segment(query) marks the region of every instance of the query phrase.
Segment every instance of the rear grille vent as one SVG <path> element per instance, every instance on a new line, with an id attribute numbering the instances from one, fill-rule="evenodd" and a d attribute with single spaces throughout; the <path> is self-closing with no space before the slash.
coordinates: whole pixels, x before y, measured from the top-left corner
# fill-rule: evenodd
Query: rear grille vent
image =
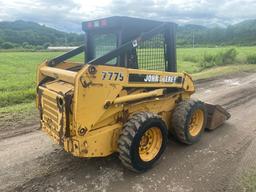
<path id="1" fill-rule="evenodd" d="M 61 111 L 59 107 L 58 108 L 58 104 L 57 100 L 58 96 L 57 93 L 55 96 L 51 95 L 52 96 L 42 94 L 42 102 L 43 124 L 43 128 L 51 135 L 57 140 L 59 141 L 61 137 L 62 133 L 62 126 L 63 128 L 65 118 L 64 117 L 64 111 Z"/>

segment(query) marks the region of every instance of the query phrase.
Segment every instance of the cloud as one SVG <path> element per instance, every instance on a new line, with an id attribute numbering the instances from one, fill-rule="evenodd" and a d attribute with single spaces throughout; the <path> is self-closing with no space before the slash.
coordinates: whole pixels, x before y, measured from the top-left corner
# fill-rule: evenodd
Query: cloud
<path id="1" fill-rule="evenodd" d="M 173 21 L 179 23 L 187 23 L 198 24 L 202 25 L 209 26 L 217 25 L 224 26 L 248 19 L 256 19 L 256 0 L 213 0 L 171 0 L 144 0 L 140 1 L 134 0 L 128 0 L 124 2 L 120 0 L 113 0 L 110 6 L 112 14 L 135 16 L 152 19 L 167 21 Z"/>
<path id="2" fill-rule="evenodd" d="M 80 19 L 79 20 L 80 15 L 75 13 L 74 9 L 75 10 L 79 8 L 79 5 L 75 3 L 71 0 L 64 0 L 60 1 L 56 0 L 11 0 L 10 2 L 2 3 L 1 8 L 2 17 L 0 19 L 5 20 L 15 20 L 20 19 L 24 20 L 33 21 L 40 23 L 63 30 L 67 31 L 71 30 L 77 31 L 78 24 Z"/>
<path id="3" fill-rule="evenodd" d="M 173 21 L 179 23 L 188 23 L 199 24 L 207 26 L 216 25 L 221 25 L 223 26 L 235 23 L 243 20 L 256 18 L 256 0 L 203 0 L 124 0 L 96 0 L 92 1 L 76 0 L 9 0 L 9 1 L 0 1 L 0 20 L 15 20 L 20 19 L 33 21 L 66 31 L 70 31 L 81 32 L 81 22 L 87 20 L 116 15 L 139 17 L 165 21 Z"/>

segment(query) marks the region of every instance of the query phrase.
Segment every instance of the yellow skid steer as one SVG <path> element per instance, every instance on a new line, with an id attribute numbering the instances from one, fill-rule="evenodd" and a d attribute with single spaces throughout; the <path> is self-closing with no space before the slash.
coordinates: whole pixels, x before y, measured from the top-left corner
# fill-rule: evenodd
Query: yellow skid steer
<path id="1" fill-rule="evenodd" d="M 175 40 L 175 33 L 176 25 L 172 23 L 125 17 L 111 17 L 82 23 L 85 34 L 85 44 L 71 51 L 43 63 L 38 67 L 37 76 L 37 104 L 40 114 L 42 129 L 67 151 L 78 157 L 104 157 L 118 152 L 121 161 L 127 168 L 139 172 L 145 171 L 152 167 L 164 152 L 168 139 L 168 134 L 171 133 L 179 141 L 186 144 L 192 144 L 199 141 L 206 127 L 211 130 L 216 128 L 229 118 L 230 114 L 220 106 L 210 105 L 198 100 L 191 100 L 191 96 L 196 90 L 191 76 L 187 73 L 177 72 Z M 84 52 L 84 63 L 70 62 L 66 60 Z"/>

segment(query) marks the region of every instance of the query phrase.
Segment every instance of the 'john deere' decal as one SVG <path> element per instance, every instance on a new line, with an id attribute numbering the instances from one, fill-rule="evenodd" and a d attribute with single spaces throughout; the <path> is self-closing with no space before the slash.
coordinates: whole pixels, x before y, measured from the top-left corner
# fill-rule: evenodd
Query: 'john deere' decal
<path id="1" fill-rule="evenodd" d="M 144 78 L 144 82 L 150 82 L 155 83 L 159 82 L 160 76 L 158 75 L 149 75 L 151 74 L 145 76 L 147 77 Z"/>
<path id="2" fill-rule="evenodd" d="M 182 77 L 180 76 L 163 76 L 152 74 L 130 74 L 129 77 L 129 82 L 147 83 L 179 83 L 177 84 L 182 83 Z"/>

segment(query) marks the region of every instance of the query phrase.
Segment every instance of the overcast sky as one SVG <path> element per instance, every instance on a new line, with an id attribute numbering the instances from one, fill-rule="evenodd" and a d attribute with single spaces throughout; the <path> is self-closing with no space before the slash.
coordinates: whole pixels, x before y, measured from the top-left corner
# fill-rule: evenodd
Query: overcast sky
<path id="1" fill-rule="evenodd" d="M 139 17 L 152 19 L 173 21 L 181 24 L 185 23 L 198 24 L 208 26 L 218 25 L 223 26 L 236 23 L 248 19 L 256 19 L 256 0 L 172 0 L 128 0 L 124 1 L 120 0 L 0 0 L 0 21 L 13 20 L 24 20 L 37 22 L 60 30 L 77 32 L 81 32 L 81 22 L 83 21 L 116 15 Z"/>

